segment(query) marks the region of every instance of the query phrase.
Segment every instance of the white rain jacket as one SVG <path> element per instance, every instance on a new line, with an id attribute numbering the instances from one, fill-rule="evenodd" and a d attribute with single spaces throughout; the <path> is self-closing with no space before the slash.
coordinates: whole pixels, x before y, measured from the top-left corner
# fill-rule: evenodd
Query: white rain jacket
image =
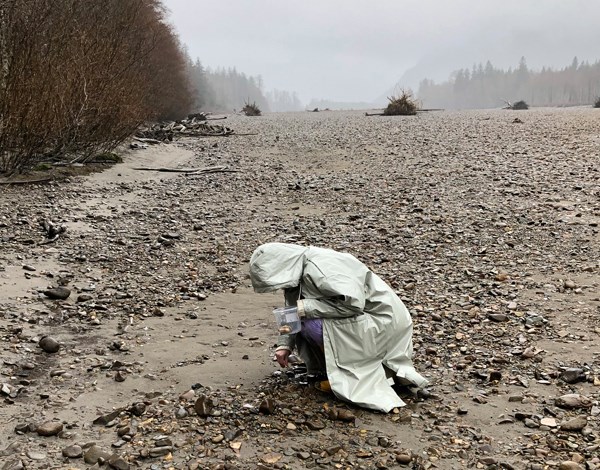
<path id="1" fill-rule="evenodd" d="M 386 412 L 405 404 L 390 386 L 383 364 L 403 382 L 421 388 L 428 383 L 414 368 L 412 362 L 412 321 L 407 309 L 389 286 L 352 255 L 327 249 L 280 243 L 267 243 L 257 248 L 250 259 L 250 274 L 254 290 L 260 293 L 284 289 L 299 288 L 298 311 L 306 318 L 323 318 L 324 350 L 328 380 L 335 395 L 363 407 Z M 296 334 L 281 336 L 284 345 L 294 347 Z M 287 303 L 294 305 L 293 300 L 286 296 Z"/>

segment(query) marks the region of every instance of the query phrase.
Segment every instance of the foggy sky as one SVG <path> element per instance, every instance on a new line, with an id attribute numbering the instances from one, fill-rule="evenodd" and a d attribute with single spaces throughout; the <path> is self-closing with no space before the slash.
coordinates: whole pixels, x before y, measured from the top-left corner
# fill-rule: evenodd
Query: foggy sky
<path id="1" fill-rule="evenodd" d="M 592 0 L 301 0 L 163 0 L 170 12 L 170 20 L 191 57 L 212 68 L 235 66 L 239 72 L 263 77 L 265 88 L 296 91 L 305 104 L 313 98 L 343 101 L 372 101 L 386 93 L 402 78 L 401 85 L 416 87 L 422 77 L 445 81 L 451 71 L 488 60 L 500 67 L 516 66 L 521 56 L 525 56 L 531 69 L 546 65 L 561 67 L 569 64 L 574 56 L 592 62 L 600 59 L 600 1 Z"/>

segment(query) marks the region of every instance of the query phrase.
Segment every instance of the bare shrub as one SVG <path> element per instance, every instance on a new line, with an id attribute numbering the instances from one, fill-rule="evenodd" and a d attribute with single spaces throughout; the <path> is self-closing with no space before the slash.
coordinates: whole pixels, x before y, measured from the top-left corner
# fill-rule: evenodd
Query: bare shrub
<path id="1" fill-rule="evenodd" d="M 242 109 L 242 112 L 247 116 L 261 116 L 261 111 L 255 102 L 251 103 L 247 101 Z"/>
<path id="2" fill-rule="evenodd" d="M 528 110 L 529 108 L 529 106 L 523 99 L 512 104 L 510 107 L 511 110 Z"/>
<path id="3" fill-rule="evenodd" d="M 109 152 L 130 135 L 143 121 L 154 118 L 173 118 L 184 116 L 189 111 L 190 95 L 186 79 L 184 58 L 176 38 L 164 19 L 164 12 L 159 0 L 107 0 L 100 2 L 85 0 L 0 0 L 0 172 L 10 173 L 23 170 L 41 160 L 65 159 L 83 161 L 99 153 Z"/>
<path id="4" fill-rule="evenodd" d="M 403 115 L 415 115 L 419 107 L 417 101 L 413 98 L 412 93 L 402 90 L 402 91 L 399 97 L 394 96 L 388 97 L 389 102 L 387 106 L 384 110 L 382 114 L 388 116 Z"/>

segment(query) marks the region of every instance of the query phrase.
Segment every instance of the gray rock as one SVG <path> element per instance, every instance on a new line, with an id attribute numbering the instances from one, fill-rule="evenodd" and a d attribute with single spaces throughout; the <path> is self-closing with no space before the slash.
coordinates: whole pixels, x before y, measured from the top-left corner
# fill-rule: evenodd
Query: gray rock
<path id="1" fill-rule="evenodd" d="M 89 301 L 93 299 L 93 296 L 89 294 L 82 294 L 77 297 L 77 302 L 84 302 Z"/>
<path id="2" fill-rule="evenodd" d="M 568 368 L 561 372 L 560 378 L 567 383 L 576 383 L 585 380 L 585 375 L 583 369 L 575 368 Z"/>
<path id="3" fill-rule="evenodd" d="M 579 416 L 563 423 L 559 426 L 561 430 L 568 431 L 578 432 L 582 430 L 587 424 L 587 418 L 584 416 Z"/>
<path id="4" fill-rule="evenodd" d="M 16 441 L 15 441 L 10 444 L 4 449 L 0 451 L 0 457 L 6 457 L 20 452 L 22 446 L 20 442 Z"/>
<path id="5" fill-rule="evenodd" d="M 575 462 L 571 461 L 564 461 L 559 464 L 558 470 L 582 470 L 584 469 L 580 465 Z"/>
<path id="6" fill-rule="evenodd" d="M 49 298 L 55 300 L 65 300 L 71 295 L 71 290 L 65 287 L 59 286 L 43 291 L 43 294 Z"/>
<path id="7" fill-rule="evenodd" d="M 115 454 L 113 454 L 108 460 L 108 465 L 113 468 L 119 470 L 129 470 L 130 467 L 128 462 L 122 457 L 119 456 Z"/>
<path id="8" fill-rule="evenodd" d="M 24 470 L 25 468 L 22 462 L 19 458 L 15 458 L 6 462 L 2 467 L 2 470 Z"/>
<path id="9" fill-rule="evenodd" d="M 98 425 L 102 425 L 106 426 L 107 425 L 117 418 L 124 409 L 125 408 L 121 408 L 101 416 L 97 418 L 93 421 L 93 424 Z"/>
<path id="10" fill-rule="evenodd" d="M 173 443 L 171 439 L 165 436 L 161 436 L 155 440 L 155 445 L 156 447 L 160 447 L 173 446 Z"/>
<path id="11" fill-rule="evenodd" d="M 38 426 L 36 430 L 37 434 L 41 436 L 47 437 L 54 436 L 60 433 L 63 429 L 63 424 L 59 422 L 45 422 Z"/>
<path id="12" fill-rule="evenodd" d="M 101 449 L 97 445 L 93 445 L 85 451 L 84 456 L 84 461 L 88 464 L 92 464 L 92 465 L 97 463 L 101 460 L 106 462 L 111 456 L 111 454 Z"/>
<path id="13" fill-rule="evenodd" d="M 589 408 L 592 406 L 592 402 L 589 398 L 579 394 L 567 394 L 556 398 L 555 403 L 559 407 L 568 409 L 583 408 Z"/>
<path id="14" fill-rule="evenodd" d="M 148 450 L 148 455 L 153 458 L 167 455 L 172 452 L 173 448 L 170 446 L 164 446 L 162 447 L 155 447 Z"/>
<path id="15" fill-rule="evenodd" d="M 45 352 L 51 354 L 58 352 L 60 348 L 60 344 L 53 337 L 45 336 L 41 338 L 38 344 L 41 349 Z"/>
<path id="16" fill-rule="evenodd" d="M 266 398 L 260 403 L 259 408 L 259 412 L 269 415 L 272 414 L 275 410 L 275 403 L 273 399 L 271 398 Z"/>
<path id="17" fill-rule="evenodd" d="M 80 458 L 83 454 L 83 449 L 78 445 L 72 445 L 67 447 L 62 450 L 62 454 L 64 457 L 71 458 Z"/>
<path id="18" fill-rule="evenodd" d="M 47 457 L 46 453 L 30 450 L 26 452 L 26 456 L 31 459 L 34 460 L 45 460 Z"/>
<path id="19" fill-rule="evenodd" d="M 493 321 L 498 322 L 504 322 L 508 321 L 509 317 L 505 314 L 501 314 L 491 313 L 493 314 L 488 314 L 488 318 Z"/>
<path id="20" fill-rule="evenodd" d="M 194 405 L 194 409 L 198 416 L 204 417 L 209 416 L 212 407 L 212 403 L 210 399 L 203 395 L 201 395 L 196 401 Z"/>

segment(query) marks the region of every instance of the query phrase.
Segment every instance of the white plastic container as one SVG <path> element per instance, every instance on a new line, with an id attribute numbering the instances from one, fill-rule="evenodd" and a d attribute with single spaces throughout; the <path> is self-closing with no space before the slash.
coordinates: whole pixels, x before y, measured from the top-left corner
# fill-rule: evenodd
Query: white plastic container
<path id="1" fill-rule="evenodd" d="M 301 323 L 297 313 L 297 307 L 281 307 L 273 310 L 278 327 L 279 333 L 283 335 L 286 334 L 291 334 L 298 333 L 301 329 Z"/>

